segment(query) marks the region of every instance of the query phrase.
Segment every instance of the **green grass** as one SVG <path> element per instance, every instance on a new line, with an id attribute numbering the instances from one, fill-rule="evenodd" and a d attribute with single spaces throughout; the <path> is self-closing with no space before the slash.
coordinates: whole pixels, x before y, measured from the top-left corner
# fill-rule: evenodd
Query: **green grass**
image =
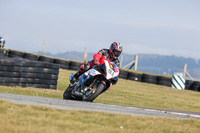
<path id="1" fill-rule="evenodd" d="M 147 117 L 126 115 L 95 112 L 79 111 L 73 111 L 61 110 L 47 107 L 39 106 L 24 105 L 14 104 L 4 100 L 0 100 L 0 133 L 17 133 L 15 132 L 23 133 L 61 133 L 65 132 L 70 133 L 104 133 L 130 133 L 134 132 L 139 133 L 143 132 L 146 133 L 191 133 L 198 133 L 200 130 L 200 121 L 196 120 L 182 120 L 169 118 L 165 118 Z"/>
<path id="2" fill-rule="evenodd" d="M 134 132 L 155 133 L 167 133 L 171 132 L 176 133 L 198 133 L 200 130 L 200 121 L 188 119 L 184 120 L 168 118 L 147 117 L 117 114 L 102 113 L 98 112 L 80 111 L 72 111 L 62 110 L 41 106 L 21 105 L 8 102 L 9 101 L 0 100 L 0 133 L 13 133 L 17 132 L 24 133 L 36 133 L 40 132 L 45 133 L 61 133 L 59 132 L 75 133 L 79 132 L 86 133 L 97 133 L 101 132 L 118 133 L 130 133 Z M 125 105 L 166 109 L 200 112 L 200 93 L 198 92 L 183 90 L 179 90 L 168 87 L 144 83 L 121 79 L 120 78 L 118 84 L 110 88 L 112 89 L 100 96 L 93 102 Z M 69 84 L 69 74 L 76 71 L 60 70 L 57 88 L 59 89 L 55 90 L 30 88 L 0 86 L 0 92 L 35 96 L 48 97 L 62 99 L 62 95 L 64 91 Z"/>
<path id="3" fill-rule="evenodd" d="M 200 112 L 200 94 L 199 92 L 184 90 L 179 90 L 169 87 L 162 86 L 133 81 L 129 80 L 119 79 L 117 85 L 111 87 L 111 89 L 105 93 L 101 94 L 94 102 L 103 103 L 114 104 L 134 106 L 143 107 L 155 108 L 166 109 L 178 110 L 187 111 Z M 10 87 L 0 86 L 0 92 L 27 95 L 47 97 L 62 99 L 62 96 L 64 91 L 69 84 L 69 75 L 71 72 L 75 72 L 76 71 L 62 70 L 61 68 L 59 75 L 57 90 L 40 89 L 30 88 L 14 87 Z"/>
<path id="4" fill-rule="evenodd" d="M 114 87 L 110 90 L 109 94 L 104 94 L 99 97 L 95 102 L 109 103 L 116 104 L 126 105 L 144 107 L 156 108 L 165 109 L 179 110 L 190 111 L 200 112 L 200 101 L 199 96 L 200 98 L 200 93 L 198 92 L 183 90 L 179 90 L 168 87 L 155 85 L 151 84 L 134 82 L 135 81 L 124 80 L 120 80 L 117 86 Z"/>

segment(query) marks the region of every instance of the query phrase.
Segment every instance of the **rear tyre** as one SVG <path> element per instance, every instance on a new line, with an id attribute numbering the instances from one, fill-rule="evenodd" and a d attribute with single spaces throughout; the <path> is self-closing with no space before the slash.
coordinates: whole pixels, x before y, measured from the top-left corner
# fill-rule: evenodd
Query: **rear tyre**
<path id="1" fill-rule="evenodd" d="M 95 92 L 89 92 L 87 93 L 92 93 L 87 96 L 86 93 L 84 96 L 83 94 L 82 101 L 93 102 L 93 100 L 95 100 L 103 91 L 105 87 L 104 84 L 99 83 L 97 84 L 96 84 L 92 90 Z"/>

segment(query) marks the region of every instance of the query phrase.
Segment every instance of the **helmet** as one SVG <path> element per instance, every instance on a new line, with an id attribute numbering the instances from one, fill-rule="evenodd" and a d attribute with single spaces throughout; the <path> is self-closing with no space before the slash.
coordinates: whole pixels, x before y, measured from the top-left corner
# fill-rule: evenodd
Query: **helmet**
<path id="1" fill-rule="evenodd" d="M 111 58 L 115 58 L 120 56 L 121 53 L 123 48 L 122 47 L 120 43 L 114 42 L 113 42 L 110 47 L 110 52 L 109 53 Z"/>

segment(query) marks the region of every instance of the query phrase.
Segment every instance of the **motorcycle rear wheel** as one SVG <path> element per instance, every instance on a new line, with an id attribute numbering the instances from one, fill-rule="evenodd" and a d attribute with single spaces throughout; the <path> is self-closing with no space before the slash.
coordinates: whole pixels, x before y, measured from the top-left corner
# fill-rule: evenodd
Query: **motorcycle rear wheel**
<path id="1" fill-rule="evenodd" d="M 83 95 L 82 100 L 82 101 L 93 102 L 93 100 L 94 100 L 101 94 L 104 89 L 105 86 L 103 85 L 105 84 L 99 83 L 96 85 L 95 85 L 93 89 L 92 88 L 93 92 L 87 96 L 85 95 L 87 94 Z"/>

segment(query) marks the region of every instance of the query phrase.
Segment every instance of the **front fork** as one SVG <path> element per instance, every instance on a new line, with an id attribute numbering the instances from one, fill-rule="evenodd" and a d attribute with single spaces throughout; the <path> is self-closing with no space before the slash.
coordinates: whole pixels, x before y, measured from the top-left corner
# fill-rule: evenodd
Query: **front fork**
<path id="1" fill-rule="evenodd" d="M 74 92 L 75 90 L 75 94 L 78 94 L 83 95 L 84 91 L 86 87 L 86 85 L 84 84 L 87 80 L 91 78 L 91 76 L 87 76 L 84 74 L 82 74 L 78 81 L 78 82 L 75 87 Z"/>

